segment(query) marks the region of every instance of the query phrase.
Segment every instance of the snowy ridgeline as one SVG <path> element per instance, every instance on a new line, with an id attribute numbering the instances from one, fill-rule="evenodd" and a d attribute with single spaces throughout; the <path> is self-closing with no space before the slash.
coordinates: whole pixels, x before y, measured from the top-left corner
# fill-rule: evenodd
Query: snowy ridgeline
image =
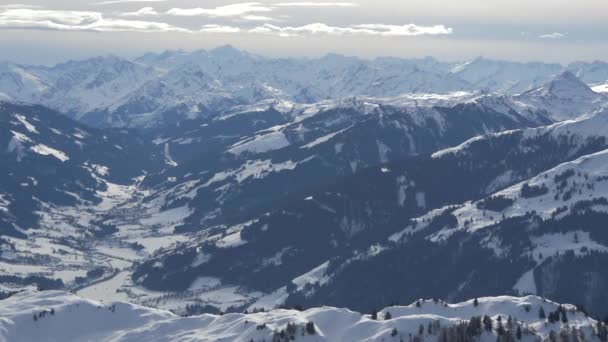
<path id="1" fill-rule="evenodd" d="M 561 305 L 534 296 L 522 297 L 487 297 L 456 304 L 448 304 L 441 301 L 419 301 L 409 306 L 395 306 L 367 315 L 348 310 L 329 307 L 315 308 L 304 311 L 290 310 L 278 310 L 245 314 L 205 315 L 189 317 L 179 317 L 168 311 L 153 309 L 122 302 L 103 304 L 61 291 L 25 291 L 0 301 L 0 341 L 63 341 L 286 341 L 290 340 L 303 341 L 495 341 L 606 341 L 606 326 L 588 317 L 571 305 Z"/>

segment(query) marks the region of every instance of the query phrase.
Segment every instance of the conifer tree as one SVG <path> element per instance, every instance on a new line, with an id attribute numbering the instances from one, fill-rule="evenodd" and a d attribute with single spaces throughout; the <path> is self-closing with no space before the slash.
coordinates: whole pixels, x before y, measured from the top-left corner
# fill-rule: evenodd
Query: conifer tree
<path id="1" fill-rule="evenodd" d="M 520 324 L 519 326 L 518 324 L 516 332 L 516 336 L 517 340 L 521 340 L 522 338 L 522 332 Z"/>
<path id="2" fill-rule="evenodd" d="M 313 321 L 308 321 L 306 324 L 306 331 L 309 335 L 313 335 L 316 334 L 316 329 Z"/>
<path id="3" fill-rule="evenodd" d="M 492 331 L 492 324 L 493 326 L 492 319 L 487 315 L 485 315 L 483 319 L 483 322 L 485 330 L 489 332 Z"/>

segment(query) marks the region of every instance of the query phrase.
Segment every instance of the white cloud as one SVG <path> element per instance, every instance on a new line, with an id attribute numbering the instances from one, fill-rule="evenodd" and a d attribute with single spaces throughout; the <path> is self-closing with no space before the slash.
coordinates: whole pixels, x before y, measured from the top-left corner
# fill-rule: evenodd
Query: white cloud
<path id="1" fill-rule="evenodd" d="M 11 10 L 0 11 L 0 28 L 19 28 L 36 29 L 59 30 L 82 31 L 113 32 L 122 31 L 145 32 L 191 32 L 190 30 L 170 25 L 166 23 L 158 22 L 128 20 L 110 19 L 104 18 L 102 14 L 98 12 L 82 11 L 67 11 L 45 10 L 21 9 L 9 9 Z"/>
<path id="2" fill-rule="evenodd" d="M 365 25 L 359 25 L 353 26 L 358 29 L 371 30 L 376 34 L 384 36 L 408 36 L 431 35 L 447 35 L 453 33 L 453 29 L 443 26 L 445 25 L 425 26 L 421 26 L 413 24 L 399 25 L 371 24 L 367 24 Z"/>
<path id="3" fill-rule="evenodd" d="M 315 23 L 302 26 L 294 27 L 289 26 L 283 27 L 270 24 L 266 24 L 249 30 L 250 33 L 271 34 L 286 37 L 304 34 L 350 35 L 365 35 L 388 36 L 408 36 L 431 35 L 439 35 L 452 34 L 454 29 L 448 28 L 443 25 L 429 26 L 419 26 L 414 24 L 402 25 L 394 25 L 374 24 L 358 25 L 347 27 L 337 27 L 331 26 L 321 23 Z"/>
<path id="4" fill-rule="evenodd" d="M 237 33 L 241 32 L 241 29 L 237 27 L 229 26 L 225 26 L 213 24 L 208 24 L 210 25 L 205 25 L 201 28 L 200 32 L 207 33 Z"/>
<path id="5" fill-rule="evenodd" d="M 160 14 L 153 8 L 151 7 L 145 7 L 133 12 L 128 12 L 120 14 L 122 16 L 135 16 L 139 17 L 148 16 L 156 16 Z"/>
<path id="6" fill-rule="evenodd" d="M 567 34 L 556 32 L 549 34 L 540 35 L 539 38 L 544 39 L 557 39 L 564 38 L 566 35 Z"/>
<path id="7" fill-rule="evenodd" d="M 108 0 L 110 1 L 105 1 L 94 3 L 97 5 L 107 5 L 125 3 L 132 3 L 155 2 L 164 2 L 168 0 Z"/>
<path id="8" fill-rule="evenodd" d="M 443 25 L 429 26 L 421 26 L 413 24 L 401 25 L 371 24 L 346 26 L 347 27 L 330 26 L 323 23 L 316 23 L 300 26 L 279 26 L 268 23 L 256 27 L 246 26 L 229 26 L 214 24 L 203 25 L 199 30 L 175 26 L 164 22 L 110 18 L 105 18 L 102 13 L 93 11 L 68 11 L 33 9 L 24 8 L 0 10 L 0 28 L 15 28 L 49 30 L 82 31 L 111 32 L 125 31 L 136 32 L 170 32 L 193 33 L 242 33 L 275 35 L 285 37 L 303 35 L 360 35 L 394 37 L 405 36 L 434 35 L 441 35 L 452 34 L 453 30 Z M 273 19 L 267 17 L 248 13 L 252 11 L 266 11 L 265 7 L 260 7 L 258 3 L 246 3 L 221 7 L 211 10 L 198 10 L 199 15 L 208 15 L 220 17 L 227 17 L 236 16 L 240 19 L 254 21 L 268 21 Z M 160 14 L 151 7 L 144 7 L 137 11 L 119 14 L 121 16 L 152 16 Z"/>
<path id="9" fill-rule="evenodd" d="M 240 17 L 240 18 L 247 21 L 267 21 L 265 22 L 272 21 L 276 21 L 276 19 L 270 17 L 257 15 L 244 15 Z"/>
<path id="10" fill-rule="evenodd" d="M 287 7 L 355 7 L 360 6 L 356 3 L 344 2 L 287 2 L 285 3 L 279 3 L 275 4 L 276 6 Z"/>
<path id="11" fill-rule="evenodd" d="M 207 8 L 188 8 L 190 9 L 176 8 L 170 9 L 166 14 L 178 16 L 198 16 L 221 17 L 242 17 L 252 13 L 272 12 L 272 8 L 268 7 L 256 2 L 250 2 L 248 3 L 242 3 L 206 9 Z"/>

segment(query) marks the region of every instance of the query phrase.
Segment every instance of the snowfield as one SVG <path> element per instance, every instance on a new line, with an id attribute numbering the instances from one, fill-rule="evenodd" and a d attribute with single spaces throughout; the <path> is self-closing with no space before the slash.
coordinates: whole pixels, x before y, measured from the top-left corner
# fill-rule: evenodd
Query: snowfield
<path id="1" fill-rule="evenodd" d="M 538 317 L 541 308 L 548 313 L 557 311 L 559 304 L 534 296 L 522 297 L 487 297 L 456 304 L 448 304 L 442 301 L 422 300 L 408 306 L 392 306 L 379 311 L 376 320 L 371 315 L 330 307 L 313 308 L 305 311 L 277 309 L 269 312 L 239 313 L 220 315 L 207 314 L 190 317 L 181 317 L 167 311 L 148 308 L 123 302 L 101 303 L 61 291 L 46 291 L 42 292 L 27 290 L 0 301 L 0 342 L 56 341 L 236 341 L 273 341 L 283 333 L 297 341 L 397 341 L 414 336 L 436 339 L 440 333 L 426 330 L 430 323 L 445 327 L 454 326 L 475 316 L 487 315 L 493 319 L 494 328 L 492 332 L 482 331 L 480 341 L 495 341 L 499 325 L 515 330 L 520 326 L 523 341 L 534 341 L 540 338 L 547 338 L 552 331 L 557 333 L 566 326 L 571 330 L 579 331 L 590 341 L 600 341 L 593 333 L 597 322 L 570 305 L 562 305 L 568 324 L 560 322 L 550 323 Z M 313 322 L 315 329 L 306 329 L 307 322 Z M 512 317 L 512 323 L 508 323 L 508 317 Z M 422 324 L 422 336 L 418 335 Z"/>

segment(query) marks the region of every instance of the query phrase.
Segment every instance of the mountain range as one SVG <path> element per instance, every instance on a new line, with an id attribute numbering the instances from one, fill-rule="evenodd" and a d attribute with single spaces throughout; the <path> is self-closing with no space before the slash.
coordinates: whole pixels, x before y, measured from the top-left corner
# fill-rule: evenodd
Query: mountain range
<path id="1" fill-rule="evenodd" d="M 429 58 L 413 60 L 380 57 L 371 61 L 332 54 L 318 59 L 261 57 L 228 46 L 209 51 L 152 53 L 130 60 L 109 56 L 45 67 L 4 63 L 0 67 L 0 278 L 1 307 L 19 329 L 80 313 L 94 317 L 88 324 L 107 340 L 117 328 L 123 340 L 143 338 L 137 331 L 146 323 L 150 329 L 188 330 L 191 324 L 202 324 L 191 335 L 203 340 L 271 339 L 291 322 L 304 340 L 390 340 L 393 328 L 413 339 L 421 322 L 469 320 L 472 315 L 471 301 L 453 306 L 465 312 L 452 317 L 441 307 L 478 297 L 485 314 L 524 317 L 521 328 L 534 326 L 528 340 L 544 339 L 561 328 L 538 320 L 540 297 L 576 305 L 579 311 L 599 318 L 608 315 L 608 271 L 608 237 L 603 224 L 608 218 L 608 93 L 608 66 L 605 62 L 558 64 L 505 62 L 479 58 L 460 63 L 448 63 Z M 403 324 L 374 323 L 363 314 L 384 306 Z M 124 325 L 103 327 L 94 322 L 118 306 L 125 316 Z M 421 298 L 442 298 L 421 302 L 433 306 L 428 313 L 414 314 L 416 306 L 390 308 L 399 303 L 420 303 Z M 576 318 L 587 336 L 599 337 L 595 320 Z M 317 325 L 315 338 L 303 333 L 309 320 Z M 62 315 L 31 318 L 52 308 Z M 176 317 L 206 313 L 190 322 Z M 306 311 L 282 311 L 275 308 L 311 308 Z M 85 331 L 64 338 L 77 341 Z M 0 328 L 9 341 L 13 330 Z M 497 339 L 489 331 L 481 340 Z M 117 300 L 135 303 L 106 305 Z M 219 329 L 225 329 L 227 335 L 213 335 Z M 247 328 L 224 328 L 234 323 Z M 28 303 L 15 312 L 17 303 Z"/>
<path id="2" fill-rule="evenodd" d="M 407 93 L 447 93 L 459 91 L 486 91 L 514 95 L 540 87 L 567 70 L 589 85 L 598 86 L 608 83 L 608 64 L 600 61 L 590 63 L 578 62 L 567 65 L 497 61 L 479 57 L 465 62 L 441 62 L 433 58 L 416 59 L 380 58 L 369 60 L 330 54 L 320 58 L 269 58 L 248 53 L 227 45 L 208 51 L 204 50 L 186 52 L 181 50 L 147 54 L 131 60 L 110 56 L 63 63 L 51 67 L 22 65 L 11 63 L 0 64 L 0 98 L 44 105 L 87 124 L 99 127 L 123 127 L 150 128 L 176 123 L 184 119 L 211 117 L 236 105 L 250 105 L 265 100 L 280 100 L 301 103 L 315 103 L 321 101 L 354 96 L 391 97 Z"/>

